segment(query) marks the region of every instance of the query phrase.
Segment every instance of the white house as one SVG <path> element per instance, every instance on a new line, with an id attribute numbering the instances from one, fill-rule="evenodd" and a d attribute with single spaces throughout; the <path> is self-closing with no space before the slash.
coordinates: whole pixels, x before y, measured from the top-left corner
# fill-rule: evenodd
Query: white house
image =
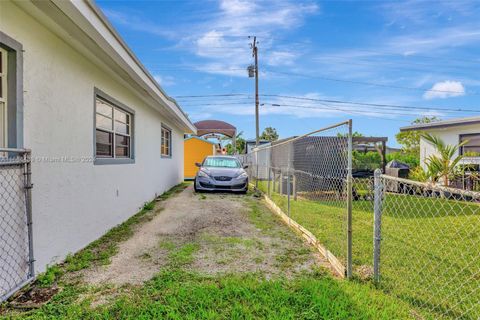
<path id="1" fill-rule="evenodd" d="M 196 129 L 175 101 L 166 94 L 129 48 L 95 4 L 87 0 L 4 1 L 0 1 L 0 54 L 1 59 L 0 82 L 0 147 L 32 149 L 32 196 L 33 244 L 36 272 L 44 271 L 46 265 L 63 259 L 68 253 L 77 251 L 138 211 L 143 204 L 183 180 L 183 133 L 195 133 Z M 2 219 L 9 213 L 0 205 Z M 5 262 L 5 256 L 0 256 L 0 270 Z"/>
<path id="2" fill-rule="evenodd" d="M 456 145 L 463 141 L 468 140 L 467 144 L 459 150 L 460 153 L 469 156 L 464 158 L 463 163 L 468 164 L 480 164 L 480 117 L 476 117 L 462 118 L 415 125 L 404 127 L 399 130 L 404 131 L 420 131 L 439 137 L 447 144 Z M 420 139 L 420 161 L 423 168 L 426 169 L 425 161 L 431 154 L 436 154 L 437 150 L 423 138 Z"/>

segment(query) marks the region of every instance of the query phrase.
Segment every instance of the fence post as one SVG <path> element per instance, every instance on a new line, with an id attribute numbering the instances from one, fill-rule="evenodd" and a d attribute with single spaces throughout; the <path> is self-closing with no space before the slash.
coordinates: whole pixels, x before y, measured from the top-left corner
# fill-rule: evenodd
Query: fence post
<path id="1" fill-rule="evenodd" d="M 255 150 L 255 157 L 256 165 L 256 169 L 255 178 L 256 176 L 255 183 L 255 189 L 258 189 L 258 182 L 259 174 L 258 176 L 259 172 L 258 159 L 258 150 Z"/>
<path id="2" fill-rule="evenodd" d="M 291 183 L 290 176 L 290 172 L 288 172 L 287 175 L 287 214 L 290 219 L 290 201 L 291 195 L 290 197 L 291 190 L 290 181 Z"/>
<path id="3" fill-rule="evenodd" d="M 268 169 L 268 173 L 267 190 L 267 195 L 270 196 L 271 192 L 270 193 L 271 183 L 271 169 L 269 163 L 267 167 Z"/>
<path id="4" fill-rule="evenodd" d="M 374 175 L 374 258 L 374 282 L 378 284 L 380 279 L 380 259 L 381 231 L 382 202 L 383 194 L 383 187 L 381 179 L 381 170 L 376 168 Z"/>
<path id="5" fill-rule="evenodd" d="M 25 190 L 26 209 L 26 213 L 28 233 L 29 260 L 29 277 L 35 277 L 34 264 L 33 244 L 32 221 L 32 194 L 31 190 L 33 186 L 31 179 L 31 173 L 32 175 L 31 166 L 31 157 L 30 150 L 27 150 L 24 154 L 24 160 Z"/>
<path id="6" fill-rule="evenodd" d="M 293 190 L 293 200 L 296 201 L 297 199 L 297 181 L 295 171 L 293 174 L 293 180 L 292 184 Z"/>
<path id="7" fill-rule="evenodd" d="M 353 199 L 352 192 L 353 185 L 352 168 L 352 160 L 353 154 L 352 149 L 353 149 L 352 126 L 352 120 L 350 119 L 348 123 L 348 157 L 347 180 L 347 271 L 347 277 L 349 280 L 352 276 L 352 203 Z"/>

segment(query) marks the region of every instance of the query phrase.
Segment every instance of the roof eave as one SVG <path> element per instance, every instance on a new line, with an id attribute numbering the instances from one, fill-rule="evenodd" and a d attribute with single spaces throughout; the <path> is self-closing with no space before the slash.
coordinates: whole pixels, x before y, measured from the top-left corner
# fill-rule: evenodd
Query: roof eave
<path id="1" fill-rule="evenodd" d="M 173 98 L 169 97 L 135 55 L 93 1 L 86 0 L 72 1 L 50 0 L 50 2 L 68 16 L 73 23 L 85 33 L 90 36 L 92 40 L 103 42 L 100 46 L 103 51 L 108 54 L 115 63 L 126 72 L 131 75 L 134 80 L 156 103 L 160 107 L 173 117 L 178 127 L 187 133 L 196 133 L 196 128 L 178 104 Z M 38 0 L 32 2 L 40 8 Z"/>

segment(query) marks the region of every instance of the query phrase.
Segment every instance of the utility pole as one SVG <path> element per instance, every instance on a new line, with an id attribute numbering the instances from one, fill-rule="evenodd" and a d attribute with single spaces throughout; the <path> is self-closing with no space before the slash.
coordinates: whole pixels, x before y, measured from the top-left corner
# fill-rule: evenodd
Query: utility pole
<path id="1" fill-rule="evenodd" d="M 260 146 L 259 145 L 259 105 L 258 84 L 258 49 L 256 41 L 256 36 L 254 36 L 253 39 L 253 44 L 251 44 L 252 50 L 252 55 L 254 58 L 254 62 L 255 62 L 254 66 L 255 84 L 255 114 L 256 136 L 256 147 Z"/>

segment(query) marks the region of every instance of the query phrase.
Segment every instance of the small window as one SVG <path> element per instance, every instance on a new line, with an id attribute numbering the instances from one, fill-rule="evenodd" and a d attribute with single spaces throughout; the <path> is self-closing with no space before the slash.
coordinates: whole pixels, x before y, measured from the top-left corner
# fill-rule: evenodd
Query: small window
<path id="1" fill-rule="evenodd" d="M 480 133 L 476 134 L 470 134 L 460 135 L 460 142 L 468 141 L 462 148 L 461 153 L 462 155 L 479 157 L 480 155 Z"/>
<path id="2" fill-rule="evenodd" d="M 95 118 L 96 128 L 95 153 L 96 159 L 133 159 L 131 143 L 132 143 L 132 133 L 131 130 L 133 114 L 127 111 L 106 99 L 97 95 L 96 100 L 96 109 Z"/>
<path id="3" fill-rule="evenodd" d="M 171 130 L 163 126 L 162 125 L 161 134 L 161 156 L 164 157 L 171 157 L 171 139 L 172 141 L 171 134 Z"/>

